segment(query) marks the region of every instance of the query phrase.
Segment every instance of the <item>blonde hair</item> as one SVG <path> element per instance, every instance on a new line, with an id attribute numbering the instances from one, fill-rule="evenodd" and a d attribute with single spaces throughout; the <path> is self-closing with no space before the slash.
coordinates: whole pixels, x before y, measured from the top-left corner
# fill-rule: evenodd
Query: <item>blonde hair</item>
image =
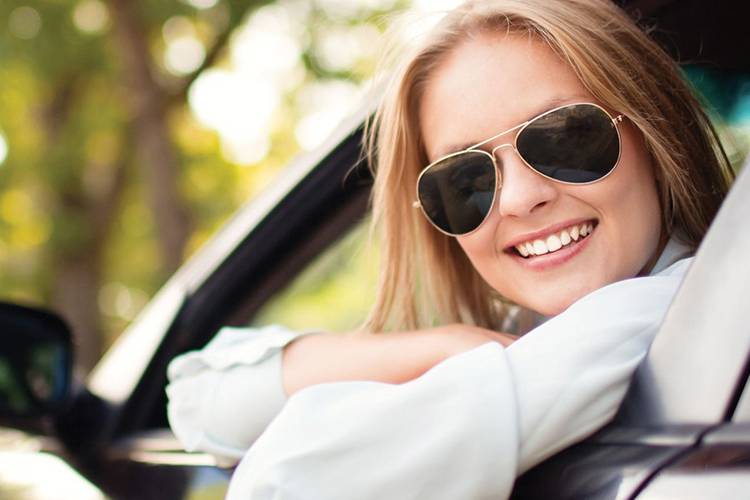
<path id="1" fill-rule="evenodd" d="M 733 173 L 714 129 L 675 62 L 621 10 L 608 0 L 479 0 L 467 2 L 446 15 L 409 57 L 404 57 L 394 73 L 381 104 L 367 130 L 367 155 L 376 176 L 372 194 L 373 220 L 382 232 L 381 269 L 377 298 L 363 329 L 375 332 L 390 329 L 415 329 L 440 324 L 460 322 L 498 329 L 502 325 L 508 310 L 505 300 L 479 276 L 455 240 L 435 230 L 413 206 L 417 174 L 427 163 L 418 120 L 418 104 L 432 73 L 450 51 L 470 36 L 493 32 L 530 35 L 543 42 L 568 63 L 591 94 L 607 107 L 627 116 L 643 136 L 645 145 L 653 160 L 662 213 L 662 228 L 667 235 L 679 233 L 693 249 L 697 248 L 731 183 Z"/>

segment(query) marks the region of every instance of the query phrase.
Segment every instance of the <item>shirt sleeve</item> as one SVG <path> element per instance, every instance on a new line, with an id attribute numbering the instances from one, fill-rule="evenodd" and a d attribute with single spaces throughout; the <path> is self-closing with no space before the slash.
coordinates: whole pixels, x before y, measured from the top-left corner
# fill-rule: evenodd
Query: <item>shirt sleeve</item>
<path id="1" fill-rule="evenodd" d="M 281 352 L 284 346 L 296 338 L 311 332 L 299 333 L 276 325 L 262 328 L 224 328 L 202 350 L 189 352 L 176 357 L 170 364 L 167 371 L 169 383 L 166 389 L 168 400 L 167 413 L 171 428 L 187 451 L 204 451 L 215 455 L 220 463 L 230 463 L 239 460 L 285 404 L 287 397 L 283 389 L 281 375 Z"/>
<path id="2" fill-rule="evenodd" d="M 552 318 L 506 348 L 509 367 L 515 383 L 520 426 L 519 475 L 555 453 L 595 432 L 614 417 L 628 388 L 633 373 L 645 355 L 655 335 L 692 259 L 683 259 L 656 275 L 626 280 L 611 284 L 587 295 L 569 307 L 564 313 Z"/>
<path id="3" fill-rule="evenodd" d="M 312 386 L 296 393 L 240 462 L 230 484 L 227 499 L 282 500 L 313 498 L 326 500 L 363 499 L 507 499 L 517 475 L 555 452 L 592 433 L 611 419 L 625 394 L 632 373 L 645 354 L 688 265 L 684 261 L 655 276 L 625 280 L 595 291 L 505 349 L 491 342 L 447 359 L 413 381 L 398 385 L 375 382 L 336 382 Z"/>
<path id="4" fill-rule="evenodd" d="M 310 386 L 292 395 L 282 411 L 239 464 L 230 483 L 227 499 L 284 500 L 307 498 L 325 500 L 344 500 L 421 499 L 442 500 L 498 498 L 498 494 L 507 494 L 515 476 L 518 441 L 516 407 L 507 403 L 515 398 L 503 347 L 495 343 L 488 343 L 472 350 L 452 357 L 412 381 L 400 385 L 375 382 L 336 382 Z"/>

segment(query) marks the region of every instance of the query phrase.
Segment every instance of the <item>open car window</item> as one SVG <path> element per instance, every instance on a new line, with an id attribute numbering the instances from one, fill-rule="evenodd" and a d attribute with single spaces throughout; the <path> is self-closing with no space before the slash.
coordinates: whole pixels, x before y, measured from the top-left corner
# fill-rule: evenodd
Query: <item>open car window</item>
<path id="1" fill-rule="evenodd" d="M 273 324 L 281 324 L 296 331 L 316 330 L 332 332 L 342 332 L 358 328 L 365 319 L 371 305 L 374 301 L 378 266 L 377 245 L 369 239 L 369 218 L 356 223 L 348 232 L 319 255 L 285 287 L 260 308 L 249 326 L 263 326 Z"/>

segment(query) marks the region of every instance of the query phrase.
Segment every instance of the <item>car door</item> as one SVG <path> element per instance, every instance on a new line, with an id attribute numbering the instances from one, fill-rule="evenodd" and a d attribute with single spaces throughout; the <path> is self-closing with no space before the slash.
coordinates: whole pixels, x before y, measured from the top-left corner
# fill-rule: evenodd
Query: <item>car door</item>
<path id="1" fill-rule="evenodd" d="M 211 455 L 184 452 L 168 428 L 166 416 L 166 365 L 178 353 L 202 347 L 224 325 L 247 325 L 258 311 L 291 282 L 314 258 L 344 236 L 365 217 L 371 176 L 361 159 L 362 122 L 372 112 L 374 99 L 350 119 L 317 152 L 302 158 L 288 168 L 280 182 L 241 209 L 223 229 L 171 278 L 138 318 L 107 353 L 78 392 L 69 411 L 56 420 L 56 433 L 64 446 L 51 446 L 79 470 L 106 494 L 115 498 L 222 498 L 231 470 L 219 468 Z"/>

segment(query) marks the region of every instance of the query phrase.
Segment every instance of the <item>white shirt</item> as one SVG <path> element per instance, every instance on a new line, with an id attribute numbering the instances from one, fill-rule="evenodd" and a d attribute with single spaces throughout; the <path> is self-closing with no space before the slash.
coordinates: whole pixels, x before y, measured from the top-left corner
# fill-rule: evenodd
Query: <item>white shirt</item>
<path id="1" fill-rule="evenodd" d="M 646 352 L 692 259 L 684 259 L 688 249 L 671 239 L 650 276 L 623 280 L 592 292 L 506 348 L 492 341 L 443 361 L 418 378 L 402 384 L 360 381 L 323 383 L 305 388 L 287 399 L 281 384 L 281 348 L 300 334 L 276 326 L 259 329 L 225 329 L 202 350 L 181 355 L 169 365 L 168 416 L 174 432 L 188 450 L 203 450 L 226 459 L 241 459 L 230 484 L 228 499 L 406 500 L 428 498 L 432 500 L 502 498 L 509 496 L 515 477 L 556 452 L 593 433 L 611 419 L 624 396 L 632 374 Z"/>

